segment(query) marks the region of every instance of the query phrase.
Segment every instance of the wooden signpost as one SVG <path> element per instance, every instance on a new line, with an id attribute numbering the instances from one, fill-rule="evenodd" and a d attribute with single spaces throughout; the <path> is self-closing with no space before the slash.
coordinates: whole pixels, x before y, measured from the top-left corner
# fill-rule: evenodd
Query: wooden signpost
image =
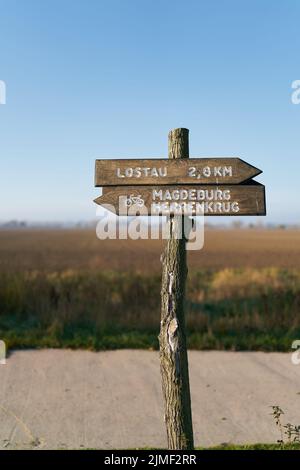
<path id="1" fill-rule="evenodd" d="M 235 216 L 244 215 L 265 215 L 265 186 L 255 182 L 251 182 L 240 185 L 206 185 L 201 186 L 197 185 L 183 186 L 179 185 L 175 186 L 130 186 L 107 188 L 103 188 L 103 195 L 94 200 L 98 204 L 113 209 L 116 214 L 121 215 L 127 215 L 130 208 L 138 210 L 144 207 L 147 209 L 147 215 L 169 215 L 179 213 L 190 215 L 220 216 L 229 215 Z"/>
<path id="2" fill-rule="evenodd" d="M 262 172 L 258 169 L 238 158 L 189 158 L 188 130 L 183 128 L 172 130 L 169 134 L 169 159 L 96 160 L 95 175 L 95 186 L 103 186 L 103 194 L 94 201 L 119 215 L 168 215 L 168 237 L 162 260 L 161 313 L 161 325 L 159 338 L 162 385 L 165 407 L 165 419 L 169 450 L 190 450 L 194 447 L 188 365 L 185 326 L 184 304 L 185 300 L 185 286 L 187 273 L 186 254 L 186 239 L 177 235 L 184 232 L 184 217 L 188 215 L 221 216 L 266 215 L 265 187 L 251 179 Z"/>
<path id="3" fill-rule="evenodd" d="M 145 185 L 186 184 L 239 184 L 252 178 L 263 172 L 239 158 L 213 157 L 215 158 L 195 158 L 187 160 L 183 159 L 170 160 L 162 159 L 140 159 L 96 160 L 95 167 L 95 186 Z"/>

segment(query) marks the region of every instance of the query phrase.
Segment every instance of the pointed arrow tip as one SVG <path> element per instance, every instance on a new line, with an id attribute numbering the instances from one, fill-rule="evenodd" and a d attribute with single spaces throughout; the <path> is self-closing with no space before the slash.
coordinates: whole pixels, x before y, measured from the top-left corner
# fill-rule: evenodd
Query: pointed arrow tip
<path id="1" fill-rule="evenodd" d="M 101 205 L 101 202 L 102 196 L 99 196 L 93 200 L 93 202 L 99 205 Z"/>
<path id="2" fill-rule="evenodd" d="M 113 204 L 109 202 L 108 197 L 107 199 L 106 195 L 101 195 L 94 199 L 93 202 L 114 214 L 119 214 L 118 209 L 119 208 L 115 208 Z"/>
<path id="3" fill-rule="evenodd" d="M 244 182 L 256 177 L 257 176 L 263 173 L 263 171 L 251 164 L 239 157 L 238 160 L 248 168 L 249 172 L 250 173 L 249 178 L 247 178 Z"/>

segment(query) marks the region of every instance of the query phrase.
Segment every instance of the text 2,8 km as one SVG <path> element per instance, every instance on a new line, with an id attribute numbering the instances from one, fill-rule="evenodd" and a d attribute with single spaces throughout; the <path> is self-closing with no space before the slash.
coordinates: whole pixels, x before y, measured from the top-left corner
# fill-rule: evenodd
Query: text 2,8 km
<path id="1" fill-rule="evenodd" d="M 211 176 L 218 177 L 232 177 L 233 175 L 232 167 L 221 167 L 223 166 L 216 167 L 204 166 L 201 173 L 196 167 L 189 167 L 188 172 L 188 176 L 200 179 L 202 177 L 210 178 Z"/>

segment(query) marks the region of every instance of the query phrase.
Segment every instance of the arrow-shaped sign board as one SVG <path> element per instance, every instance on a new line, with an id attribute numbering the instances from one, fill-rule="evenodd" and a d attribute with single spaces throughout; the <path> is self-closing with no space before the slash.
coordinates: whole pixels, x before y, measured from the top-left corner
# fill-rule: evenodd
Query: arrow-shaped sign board
<path id="1" fill-rule="evenodd" d="M 137 211 L 141 215 L 167 215 L 174 214 L 216 216 L 266 215 L 265 192 L 265 186 L 255 182 L 251 182 L 243 185 L 229 185 L 205 186 L 193 185 L 183 186 L 179 185 L 173 186 L 143 186 L 104 188 L 103 195 L 94 200 L 96 203 L 119 215 L 136 215 Z"/>
<path id="2" fill-rule="evenodd" d="M 258 175 L 263 172 L 239 158 L 214 157 L 216 158 L 196 158 L 175 160 L 169 159 L 138 159 L 96 160 L 95 173 L 95 186 L 145 185 L 188 184 L 240 184 Z"/>

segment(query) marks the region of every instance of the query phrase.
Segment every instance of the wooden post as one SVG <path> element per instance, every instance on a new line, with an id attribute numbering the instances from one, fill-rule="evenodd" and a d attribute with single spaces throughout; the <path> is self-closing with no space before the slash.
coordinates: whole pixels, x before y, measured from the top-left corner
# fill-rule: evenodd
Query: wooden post
<path id="1" fill-rule="evenodd" d="M 194 449 L 190 392 L 186 341 L 184 308 L 185 296 L 185 285 L 187 273 L 186 254 L 186 242 L 183 229 L 184 217 L 182 215 L 170 217 L 168 222 L 169 236 L 162 259 L 161 315 L 161 326 L 159 338 L 160 346 L 160 358 L 162 381 L 162 386 L 165 405 L 165 421 L 167 430 L 168 448 L 174 450 L 189 450 Z M 180 128 L 169 132 L 169 159 L 189 158 L 188 129 Z M 182 238 L 175 237 L 181 230 Z"/>

